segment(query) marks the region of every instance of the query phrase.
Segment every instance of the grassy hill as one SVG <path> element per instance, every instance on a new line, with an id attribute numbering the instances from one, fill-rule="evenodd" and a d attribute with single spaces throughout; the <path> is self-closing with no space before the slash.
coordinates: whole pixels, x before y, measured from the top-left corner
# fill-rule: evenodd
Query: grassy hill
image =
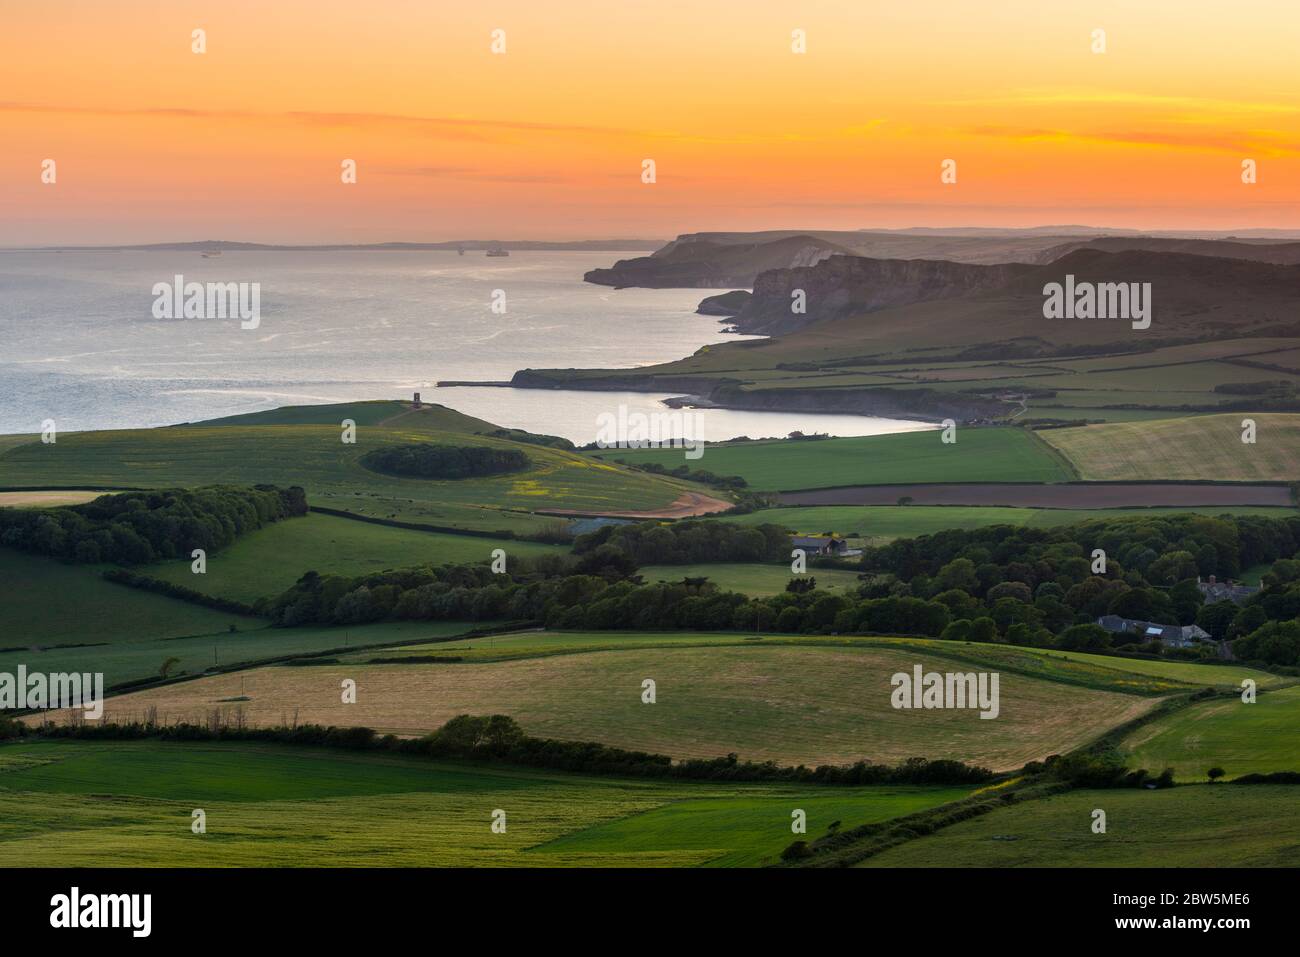
<path id="1" fill-rule="evenodd" d="M 1295 848 L 1300 844 L 1300 815 L 1279 813 L 1279 809 L 1294 806 L 1296 794 L 1294 786 L 1201 785 L 1154 791 L 1138 790 L 1079 791 L 1009 806 L 903 844 L 863 861 L 863 867 L 1221 867 L 1294 866 Z M 1107 833 L 1091 833 L 1092 811 L 1099 808 L 1107 813 Z"/>
<path id="2" fill-rule="evenodd" d="M 1118 423 L 1044 431 L 1041 435 L 1071 461 L 1083 479 L 1103 481 L 1174 479 L 1213 479 L 1235 481 L 1296 481 L 1300 476 L 1300 414 L 1236 413 L 1142 422 Z M 1253 418 L 1257 424 L 1256 443 L 1242 443 L 1242 419 Z"/>
<path id="3" fill-rule="evenodd" d="M 243 631 L 264 626 L 263 620 L 219 611 L 105 582 L 93 567 L 65 565 L 50 559 L 0 548 L 0 581 L 4 581 L 3 612 L 4 635 L 0 645 L 7 648 L 164 639 L 229 632 L 231 626 Z"/>
<path id="4" fill-rule="evenodd" d="M 633 369 L 531 370 L 519 381 L 557 387 L 578 379 L 587 387 L 671 389 L 706 396 L 723 407 L 877 414 L 935 419 L 999 417 L 1010 420 L 1127 421 L 1177 417 L 1225 410 L 1296 410 L 1300 373 L 1294 358 L 1300 339 L 1292 305 L 1300 288 L 1300 267 L 1171 251 L 1078 249 L 1047 265 L 1015 268 L 1007 285 L 973 294 L 872 309 L 891 300 L 890 291 L 870 281 L 855 289 L 844 288 L 844 259 L 763 275 L 747 310 L 780 316 L 789 324 L 790 288 L 804 288 L 814 306 L 804 327 L 768 338 L 710 345 L 681 360 Z M 1149 282 L 1157 310 L 1150 329 L 1134 331 L 1125 320 L 1044 320 L 1042 290 L 1046 282 L 1060 282 L 1068 272 L 1082 282 Z M 921 283 L 918 295 L 943 295 L 944 282 L 924 283 L 910 263 L 896 263 L 902 283 Z M 930 345 L 918 346 L 918 328 Z"/>
<path id="5" fill-rule="evenodd" d="M 864 758 L 889 764 L 912 756 L 945 757 L 1002 769 L 1070 749 L 1148 710 L 1154 699 L 1007 671 L 1001 675 L 1001 716 L 983 721 L 974 710 L 895 711 L 890 705 L 890 676 L 919 664 L 936 671 L 971 670 L 970 663 L 946 657 L 944 643 L 761 644 L 732 637 L 726 644 L 630 644 L 622 650 L 596 650 L 482 662 L 366 665 L 367 654 L 337 666 L 267 668 L 162 687 L 112 699 L 108 713 L 139 715 L 152 706 L 164 720 L 200 720 L 224 699 L 243 698 L 236 706 L 253 724 L 275 724 L 288 712 L 309 723 L 368 726 L 385 733 L 416 734 L 428 732 L 460 713 L 508 713 L 534 736 L 587 740 L 684 757 L 712 757 L 734 751 L 744 758 L 790 764 L 849 763 Z M 344 678 L 356 679 L 360 695 L 355 705 L 341 705 L 337 689 Z M 646 677 L 657 681 L 657 704 L 641 704 L 641 685 Z M 457 655 L 450 645 L 425 647 L 422 654 Z M 472 640 L 476 647 L 496 645 L 492 638 Z M 620 635 L 608 635 L 604 641 L 617 647 Z"/>
<path id="6" fill-rule="evenodd" d="M 0 866 L 657 866 L 748 865 L 772 860 L 790 840 L 791 809 L 803 808 L 811 831 L 838 819 L 875 822 L 961 798 L 961 790 L 913 788 L 842 788 L 664 783 L 443 764 L 392 756 L 247 745 L 55 742 L 0 745 Z M 191 811 L 200 806 L 207 814 L 207 835 L 191 834 Z M 489 826 L 494 808 L 506 811 L 507 832 L 494 834 Z M 412 827 L 412 821 L 435 821 L 436 827 Z"/>
<path id="7" fill-rule="evenodd" d="M 1253 678 L 1261 688 L 1281 686 L 1293 680 L 1234 664 L 1137 659 L 987 643 L 956 642 L 909 637 L 783 635 L 763 630 L 762 646 L 788 646 L 805 648 L 880 649 L 948 658 L 965 671 L 975 666 L 1095 689 L 1153 697 L 1211 687 L 1236 687 L 1244 676 Z M 465 661 L 486 662 L 597 651 L 733 646 L 754 647 L 753 633 L 713 632 L 607 632 L 528 631 L 441 642 L 436 645 L 413 644 L 388 650 L 384 656 L 453 656 Z M 361 652 L 344 660 L 363 662 L 369 657 Z"/>
<path id="8" fill-rule="evenodd" d="M 462 634 L 476 625 L 454 622 L 387 622 L 360 626 L 272 629 L 262 619 L 220 612 L 186 602 L 106 582 L 89 566 L 65 566 L 0 549 L 0 573 L 14 572 L 6 579 L 21 586 L 6 596 L 5 640 L 0 649 L 0 671 L 13 673 L 20 664 L 38 672 L 103 672 L 106 687 L 157 677 L 164 662 L 174 659 L 170 675 L 200 674 L 214 665 L 224 667 L 371 644 L 412 642 Z"/>
<path id="9" fill-rule="evenodd" d="M 753 490 L 779 491 L 853 485 L 940 482 L 1064 482 L 1076 478 L 1066 461 L 1032 432 L 1015 428 L 958 428 L 955 444 L 944 444 L 937 430 L 877 436 L 793 441 L 788 440 L 760 441 L 706 446 L 702 459 L 692 465 L 720 475 L 741 475 Z M 602 460 L 621 460 L 629 463 L 658 462 L 670 468 L 680 464 L 681 450 L 653 449 L 621 449 L 594 454 Z"/>
<path id="10" fill-rule="evenodd" d="M 482 434 L 482 421 L 439 407 L 403 411 L 400 403 L 353 403 L 340 406 L 301 407 L 237 418 L 243 421 L 155 429 L 91 432 L 60 436 L 57 444 L 26 443 L 0 452 L 0 471 L 9 485 L 29 487 L 69 486 L 154 487 L 267 483 L 304 486 L 312 503 L 374 516 L 487 530 L 532 531 L 555 521 L 525 514 L 537 509 L 620 510 L 663 508 L 687 490 L 703 491 L 700 487 L 675 479 L 637 472 L 569 451 Z M 532 463 L 530 470 L 470 481 L 439 481 L 388 476 L 363 468 L 358 459 L 372 448 L 421 441 L 525 450 Z M 339 424 L 345 417 L 357 420 L 356 444 L 343 444 Z"/>
<path id="11" fill-rule="evenodd" d="M 189 559 L 147 567 L 143 573 L 211 595 L 251 603 L 261 597 L 275 596 L 289 587 L 306 571 L 351 576 L 416 565 L 489 561 L 493 550 L 501 547 L 508 557 L 567 551 L 562 547 L 522 541 L 403 529 L 367 523 L 313 512 L 307 516 L 277 523 L 244 536 L 232 546 L 208 558 L 206 575 L 193 574 Z"/>
<path id="12" fill-rule="evenodd" d="M 1238 696 L 1199 703 L 1140 728 L 1124 740 L 1121 746 L 1130 756 L 1130 763 L 1152 767 L 1173 767 L 1178 781 L 1203 781 L 1209 768 L 1218 766 L 1226 770 L 1228 780 L 1245 774 L 1279 771 L 1300 771 L 1300 749 L 1297 745 L 1297 732 L 1300 728 L 1300 685 L 1261 693 L 1254 704 L 1243 703 Z"/>
<path id="13" fill-rule="evenodd" d="M 473 433 L 489 433 L 498 428 L 491 423 L 438 404 L 426 404 L 417 411 L 409 402 L 393 400 L 371 400 L 321 405 L 285 406 L 263 411 L 200 421 L 191 425 L 206 427 L 269 425 L 337 425 L 344 419 L 351 419 L 359 425 L 399 425 L 403 428 L 430 431 Z"/>

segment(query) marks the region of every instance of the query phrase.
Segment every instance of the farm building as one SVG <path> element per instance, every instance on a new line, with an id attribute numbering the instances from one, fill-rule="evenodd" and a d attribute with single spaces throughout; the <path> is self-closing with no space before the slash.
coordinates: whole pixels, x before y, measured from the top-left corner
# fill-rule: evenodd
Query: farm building
<path id="1" fill-rule="evenodd" d="M 791 541 L 792 548 L 801 549 L 810 557 L 848 557 L 862 554 L 861 550 L 849 548 L 846 542 L 842 539 L 825 536 L 792 536 Z"/>
<path id="2" fill-rule="evenodd" d="M 1217 581 L 1216 576 L 1212 575 L 1203 581 L 1198 575 L 1197 586 L 1208 603 L 1227 600 L 1240 604 L 1259 591 L 1258 587 L 1249 586 L 1230 580 L 1223 582 Z"/>
<path id="3" fill-rule="evenodd" d="M 1129 619 L 1116 615 L 1107 615 L 1097 619 L 1097 624 L 1109 632 L 1117 634 L 1133 634 L 1145 640 L 1158 640 L 1172 647 L 1189 647 L 1211 636 L 1197 625 L 1182 626 Z"/>

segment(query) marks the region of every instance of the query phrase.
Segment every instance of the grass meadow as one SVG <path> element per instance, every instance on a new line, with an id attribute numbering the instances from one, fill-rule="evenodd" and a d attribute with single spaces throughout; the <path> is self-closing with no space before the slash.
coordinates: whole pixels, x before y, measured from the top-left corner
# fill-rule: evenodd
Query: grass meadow
<path id="1" fill-rule="evenodd" d="M 875 436 L 802 441 L 763 441 L 707 446 L 701 459 L 692 466 L 723 475 L 741 475 L 753 490 L 782 491 L 857 485 L 945 482 L 1064 482 L 1078 478 L 1064 458 L 1030 431 L 1014 428 L 958 428 L 956 443 L 944 445 L 938 430 Z M 681 464 L 681 450 L 623 449 L 600 454 L 600 458 L 631 463 L 658 462 L 670 468 Z"/>
<path id="2" fill-rule="evenodd" d="M 1162 790 L 1080 790 L 1002 808 L 895 847 L 861 862 L 866 867 L 960 867 L 983 868 L 1022 867 L 1294 867 L 1300 840 L 1300 815 L 1283 811 L 1296 805 L 1296 790 L 1293 785 L 1191 785 Z M 1093 810 L 1100 808 L 1106 812 L 1107 833 L 1095 834 L 1091 829 Z"/>
<path id="3" fill-rule="evenodd" d="M 644 781 L 432 762 L 407 757 L 254 745 L 173 744 L 154 742 L 45 742 L 0 745 L 0 866 L 459 866 L 662 866 L 753 865 L 771 861 L 791 840 L 791 810 L 804 809 L 812 833 L 836 820 L 866 823 L 941 804 L 965 796 L 963 790 L 936 788 L 832 788 Z M 205 811 L 207 834 L 191 833 L 193 809 Z M 506 812 L 506 833 L 491 831 L 492 813 Z"/>
<path id="4" fill-rule="evenodd" d="M 205 593 L 251 604 L 260 597 L 272 597 L 291 587 L 308 569 L 324 574 L 356 576 L 397 568 L 428 564 L 489 562 L 493 549 L 504 549 L 508 557 L 567 551 L 564 547 L 533 542 L 402 529 L 311 512 L 303 517 L 283 520 L 246 535 L 230 547 L 207 558 L 205 575 L 193 574 L 189 559 L 150 566 L 144 573 Z"/>
<path id="5" fill-rule="evenodd" d="M 1177 780 L 1189 782 L 1206 781 L 1206 772 L 1215 765 L 1224 769 L 1228 780 L 1245 774 L 1284 771 L 1300 772 L 1300 741 L 1296 740 L 1300 724 L 1300 685 L 1259 693 L 1256 702 L 1249 705 L 1236 696 L 1198 703 L 1139 728 L 1121 743 L 1133 763 L 1151 767 L 1173 767 Z"/>
<path id="6" fill-rule="evenodd" d="M 1100 481 L 1153 480 L 1296 481 L 1300 474 L 1300 414 L 1264 413 L 1235 413 L 1098 425 L 1045 431 L 1041 435 L 1073 463 L 1083 479 Z M 1256 442 L 1244 444 L 1242 421 L 1248 417 L 1256 422 Z"/>
<path id="7" fill-rule="evenodd" d="M 920 665 L 927 671 L 972 670 L 916 644 L 764 644 L 739 640 L 727 645 L 633 645 L 625 648 L 489 660 L 368 664 L 366 652 L 335 665 L 260 668 L 167 685 L 115 697 L 105 706 L 108 720 L 129 720 L 155 708 L 161 722 L 202 722 L 214 708 L 253 725 L 275 725 L 294 713 L 302 723 L 367 726 L 385 734 L 417 735 L 430 732 L 458 714 L 509 714 L 531 735 L 587 741 L 687 758 L 715 758 L 735 751 L 743 759 L 793 765 L 844 764 L 863 759 L 889 764 L 912 757 L 950 758 L 1003 771 L 1075 747 L 1151 709 L 1155 698 L 1132 692 L 1105 690 L 1008 671 L 1000 676 L 1000 714 L 996 720 L 981 719 L 976 709 L 898 710 L 891 707 L 891 676 Z M 357 703 L 342 704 L 338 688 L 346 678 L 357 682 Z M 649 677 L 656 682 L 656 703 L 642 703 L 642 682 Z M 432 645 L 424 653 L 459 657 L 451 645 Z M 467 643 L 492 648 L 496 638 L 475 638 Z"/>

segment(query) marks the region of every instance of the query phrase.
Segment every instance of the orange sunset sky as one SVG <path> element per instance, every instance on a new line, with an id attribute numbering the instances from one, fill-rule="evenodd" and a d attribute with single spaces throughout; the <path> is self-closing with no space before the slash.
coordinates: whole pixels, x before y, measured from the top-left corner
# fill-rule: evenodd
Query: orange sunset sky
<path id="1" fill-rule="evenodd" d="M 0 246 L 216 239 L 276 242 L 633 237 L 661 238 L 706 229 L 1082 224 L 1155 229 L 1300 228 L 1300 5 L 1293 0 L 1087 0 L 941 0 L 830 2 L 587 0 L 500 2 L 273 0 L 0 0 Z M 940 163 L 949 157 L 959 164 L 956 185 L 940 183 Z M 359 164 L 355 186 L 339 180 L 345 157 Z M 1241 162 L 1258 161 L 1258 183 L 1241 183 Z M 42 160 L 57 161 L 57 183 L 41 183 Z M 645 157 L 657 162 L 657 183 L 640 182 Z M 794 29 L 806 30 L 807 53 L 790 52 Z M 191 52 L 193 29 L 206 30 L 207 53 Z M 491 31 L 505 30 L 506 54 L 491 52 Z M 1095 28 L 1106 30 L 1106 54 L 1090 50 Z"/>

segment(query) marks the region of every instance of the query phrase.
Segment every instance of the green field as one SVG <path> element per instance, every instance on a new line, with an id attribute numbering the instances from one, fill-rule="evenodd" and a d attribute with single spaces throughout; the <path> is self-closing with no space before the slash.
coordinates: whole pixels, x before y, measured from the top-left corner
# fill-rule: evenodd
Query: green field
<path id="1" fill-rule="evenodd" d="M 1221 784 L 1178 787 L 1164 790 L 1132 790 L 1078 791 L 1001 808 L 890 849 L 863 861 L 869 867 L 1252 867 L 1261 866 L 1294 867 L 1300 842 L 1300 816 L 1282 809 L 1294 808 L 1299 794 L 1294 786 Z M 1092 811 L 1099 808 L 1106 812 L 1107 833 L 1091 833 Z"/>
<path id="2" fill-rule="evenodd" d="M 753 490 L 780 491 L 859 485 L 948 482 L 1065 482 L 1077 478 L 1064 459 L 1032 432 L 1016 428 L 959 428 L 954 444 L 943 444 L 938 430 L 863 437 L 800 441 L 778 440 L 707 446 L 701 460 L 693 465 L 720 475 L 741 475 Z M 674 468 L 681 452 L 657 449 L 632 449 L 600 453 L 600 458 L 636 463 L 657 461 Z"/>
<path id="3" fill-rule="evenodd" d="M 1040 435 L 1067 457 L 1085 480 L 1108 481 L 1153 480 L 1296 481 L 1300 474 L 1300 414 L 1258 413 L 1234 413 L 1046 430 Z M 1257 424 L 1255 444 L 1242 443 L 1242 420 L 1251 417 Z"/>
<path id="4" fill-rule="evenodd" d="M 1245 704 L 1238 696 L 1196 704 L 1137 729 L 1121 743 L 1134 765 L 1152 768 L 1173 767 L 1178 781 L 1202 781 L 1210 767 L 1223 767 L 1229 779 L 1252 773 L 1300 770 L 1300 685 L 1261 693 L 1254 704 Z"/>
<path id="5" fill-rule="evenodd" d="M 400 403 L 377 403 L 394 411 L 376 424 L 365 424 L 383 411 L 357 412 L 357 404 L 315 407 L 293 424 L 209 424 L 154 429 L 88 432 L 60 436 L 57 444 L 28 443 L 0 451 L 0 473 L 8 485 L 34 487 L 64 486 L 157 487 L 266 483 L 304 486 L 310 503 L 376 516 L 486 530 L 533 530 L 556 521 L 524 514 L 538 509 L 639 510 L 666 507 L 686 491 L 706 491 L 687 482 L 626 469 L 573 452 L 446 428 L 481 422 L 438 407 L 412 411 Z M 529 471 L 463 481 L 425 480 L 379 474 L 363 467 L 358 460 L 366 451 L 386 445 L 421 441 L 522 449 L 533 462 Z M 340 420 L 358 415 L 355 444 L 343 444 Z M 250 418 L 278 422 L 278 414 L 262 413 Z"/>
<path id="6" fill-rule="evenodd" d="M 540 865 L 548 865 L 550 855 L 564 856 L 575 853 L 609 856 L 662 851 L 716 853 L 724 847 L 727 852 L 710 860 L 710 866 L 758 866 L 772 862 L 795 837 L 789 826 L 790 811 L 796 807 L 806 812 L 809 832 L 836 820 L 858 824 L 877 823 L 965 797 L 967 792 L 959 789 L 881 788 L 867 790 L 823 788 L 819 791 L 790 788 L 781 796 L 762 794 L 721 799 L 714 798 L 676 800 L 659 808 L 570 834 L 537 849 Z"/>
<path id="7" fill-rule="evenodd" d="M 863 539 L 869 544 L 880 544 L 894 539 L 926 535 L 952 528 L 971 529 L 1003 524 L 1040 528 L 1053 527 L 1098 519 L 1172 516 L 1182 514 L 1208 514 L 1255 515 L 1274 518 L 1293 516 L 1298 512 L 1290 508 L 1261 506 L 1196 508 L 1190 507 L 1106 509 L 1064 509 L 979 506 L 891 506 L 800 506 L 760 509 L 750 513 L 723 516 L 722 520 L 754 525 L 772 523 L 802 534 L 837 533 L 843 536 Z"/>
<path id="8" fill-rule="evenodd" d="M 0 648 L 162 639 L 227 632 L 232 624 L 240 631 L 263 627 L 263 620 L 219 611 L 105 582 L 94 567 L 63 564 L 50 559 L 0 548 L 0 580 L 3 584 L 4 632 Z"/>
<path id="9" fill-rule="evenodd" d="M 31 646 L 6 645 L 13 650 L 0 651 L 0 672 L 13 671 L 20 664 L 39 672 L 103 672 L 105 687 L 157 677 L 163 664 L 176 657 L 168 673 L 173 676 L 200 674 L 214 665 L 222 667 L 333 650 L 355 648 L 360 645 L 425 640 L 460 634 L 488 623 L 436 622 L 389 622 L 358 626 L 270 628 L 260 619 L 250 619 L 259 627 L 232 633 L 225 630 L 189 638 L 135 638 L 129 628 L 108 640 L 93 624 L 85 627 L 84 642 Z M 179 606 L 182 612 L 198 607 L 162 597 L 157 600 Z M 158 597 L 123 588 L 127 593 L 148 598 Z M 129 600 L 122 608 L 131 608 Z"/>
<path id="10" fill-rule="evenodd" d="M 810 787 L 665 783 L 435 763 L 404 757 L 246 745 L 51 742 L 0 745 L 0 866 L 630 866 L 749 865 L 771 860 L 791 841 L 791 810 L 804 809 L 811 833 L 837 819 L 855 823 L 882 820 L 960 798 L 965 793 L 955 789 Z M 191 812 L 198 807 L 206 812 L 207 834 L 191 834 Z M 491 832 L 491 815 L 497 808 L 506 812 L 506 834 Z"/>
<path id="11" fill-rule="evenodd" d="M 105 581 L 99 574 L 103 566 L 70 565 L 0 547 L 0 579 L 4 584 L 4 632 L 0 644 L 0 671 L 12 670 L 21 664 L 38 672 L 104 672 L 105 687 L 156 676 L 164 662 L 174 657 L 171 675 L 201 673 L 208 668 L 369 644 L 406 642 L 458 634 L 476 626 L 458 622 L 391 622 L 349 627 L 269 628 L 265 619 L 209 609 L 192 603 Z M 302 571 L 276 565 L 281 559 L 272 551 L 259 559 L 245 554 L 237 576 L 212 575 L 226 551 L 213 556 L 207 582 L 215 594 L 232 582 L 255 583 L 260 573 L 267 581 L 295 580 Z M 258 532 L 233 547 L 232 553 L 262 534 L 300 523 L 310 528 L 319 516 L 288 520 Z M 181 583 L 194 588 L 188 562 L 173 566 L 145 566 L 145 574 L 183 568 L 186 578 L 172 576 Z M 342 519 L 327 518 L 349 528 L 399 531 Z M 487 539 L 427 535 L 433 537 L 491 544 Z M 320 557 L 331 558 L 328 544 L 321 545 Z M 401 535 L 424 536 L 428 533 L 405 532 Z"/>
<path id="12" fill-rule="evenodd" d="M 685 577 L 707 577 L 709 581 L 725 591 L 734 591 L 755 596 L 771 595 L 784 591 L 793 577 L 788 565 L 713 563 L 715 564 L 649 566 L 639 569 L 639 573 L 648 584 L 659 581 L 679 582 Z M 815 578 L 819 590 L 840 591 L 857 587 L 861 583 L 857 571 L 819 568 L 809 568 L 807 577 Z"/>
<path id="13" fill-rule="evenodd" d="M 920 664 L 928 671 L 968 671 L 982 659 L 952 659 L 942 642 L 762 643 L 733 637 L 727 644 L 640 643 L 613 650 L 440 663 L 367 664 L 353 659 L 334 666 L 262 668 L 158 687 L 112 699 L 106 710 L 118 720 L 154 708 L 162 721 L 203 721 L 215 707 L 255 725 L 276 725 L 294 713 L 302 723 L 367 726 L 383 733 L 415 735 L 430 732 L 458 714 L 509 714 L 531 735 L 592 741 L 683 757 L 712 758 L 736 751 L 742 758 L 786 764 L 847 764 L 862 759 L 891 764 L 914 756 L 956 759 L 997 769 L 1011 769 L 1053 753 L 1063 753 L 1152 708 L 1152 680 L 1110 670 L 1095 683 L 1057 680 L 1053 669 L 1039 669 L 1044 678 L 1003 668 L 1000 681 L 1000 715 L 994 720 L 981 719 L 975 709 L 897 710 L 891 706 L 891 676 Z M 338 691 L 342 679 L 357 681 L 358 702 L 342 705 Z M 642 681 L 656 681 L 657 703 L 642 704 Z M 423 654 L 458 656 L 451 643 L 428 646 Z M 467 643 L 489 651 L 504 638 L 474 638 Z M 1104 680 L 1123 691 L 1096 689 Z M 1090 670 L 1074 664 L 1071 671 L 1085 677 Z M 617 647 L 618 635 L 604 638 Z"/>
<path id="14" fill-rule="evenodd" d="M 430 431 L 470 433 L 488 433 L 498 428 L 491 423 L 438 404 L 427 404 L 419 411 L 412 409 L 409 403 L 393 400 L 371 400 L 346 403 L 279 407 L 265 411 L 218 418 L 186 424 L 205 427 L 217 427 L 263 425 L 336 425 L 344 419 L 351 419 L 360 426 L 388 424 Z"/>
<path id="15" fill-rule="evenodd" d="M 1242 677 L 1252 677 L 1262 689 L 1294 681 L 1236 665 L 1144 660 L 1030 648 L 993 643 L 969 643 L 907 637 L 781 635 L 762 630 L 761 646 L 788 646 L 798 648 L 877 649 L 951 659 L 948 670 L 969 670 L 971 665 L 1099 690 L 1154 697 L 1206 687 L 1237 687 Z M 428 644 L 412 644 L 383 651 L 383 657 L 453 656 L 464 661 L 489 662 L 587 652 L 638 649 L 675 649 L 695 647 L 754 647 L 754 634 L 710 632 L 578 632 L 541 630 L 490 635 Z M 359 651 L 343 660 L 366 663 L 374 654 Z"/>
<path id="16" fill-rule="evenodd" d="M 315 513 L 303 517 L 284 520 L 246 535 L 225 550 L 208 556 L 206 575 L 193 574 L 189 559 L 146 567 L 142 573 L 205 593 L 251 604 L 260 597 L 275 596 L 294 584 L 308 569 L 324 574 L 355 576 L 396 568 L 427 564 L 488 562 L 494 549 L 505 549 L 508 569 L 510 557 L 568 551 L 562 547 L 523 541 L 408 530 Z"/>
<path id="17" fill-rule="evenodd" d="M 1151 660 L 1042 649 L 1025 648 L 1015 650 L 1040 657 L 1049 662 L 1065 661 L 1199 686 L 1230 687 L 1239 688 L 1242 680 L 1248 678 L 1255 681 L 1259 688 L 1277 687 L 1297 681 L 1292 678 L 1286 678 L 1245 666 L 1223 663 L 1202 663 L 1171 660 Z"/>

